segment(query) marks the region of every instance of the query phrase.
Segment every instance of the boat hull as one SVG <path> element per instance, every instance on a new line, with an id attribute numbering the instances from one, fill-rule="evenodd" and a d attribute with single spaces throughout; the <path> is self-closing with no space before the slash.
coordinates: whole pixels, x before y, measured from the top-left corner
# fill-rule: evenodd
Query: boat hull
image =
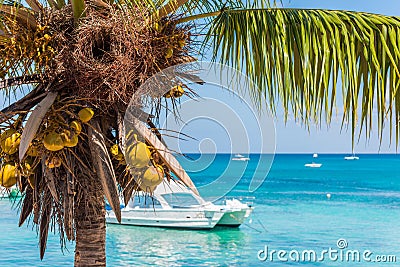
<path id="1" fill-rule="evenodd" d="M 323 165 L 319 163 L 309 163 L 311 164 L 306 164 L 303 166 L 310 168 L 319 168 Z"/>
<path id="2" fill-rule="evenodd" d="M 238 227 L 243 223 L 248 216 L 246 218 L 247 211 L 245 210 L 239 210 L 237 211 L 227 212 L 223 215 L 221 219 L 217 224 L 219 226 Z"/>
<path id="3" fill-rule="evenodd" d="M 232 161 L 248 161 L 251 159 L 249 158 L 232 158 Z"/>
<path id="4" fill-rule="evenodd" d="M 349 157 L 344 157 L 345 160 L 359 160 L 359 157 L 355 156 L 347 156 Z"/>
<path id="5" fill-rule="evenodd" d="M 147 209 L 149 210 L 133 210 L 121 211 L 121 224 L 124 225 L 140 226 L 159 227 L 176 228 L 199 229 L 212 229 L 220 220 L 224 214 L 224 213 L 220 211 L 198 210 L 183 209 L 179 210 Z M 106 214 L 106 222 L 112 224 L 119 224 L 114 213 L 111 211 Z"/>

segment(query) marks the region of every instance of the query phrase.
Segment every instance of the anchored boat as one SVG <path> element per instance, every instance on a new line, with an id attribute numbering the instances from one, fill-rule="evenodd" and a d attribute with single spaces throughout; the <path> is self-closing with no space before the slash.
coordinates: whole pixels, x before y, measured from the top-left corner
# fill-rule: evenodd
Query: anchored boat
<path id="1" fill-rule="evenodd" d="M 323 165 L 321 163 L 317 163 L 313 162 L 312 163 L 308 163 L 304 165 L 305 167 L 312 168 L 319 168 Z M 318 154 L 316 153 L 314 153 L 313 156 L 314 160 L 316 158 L 318 158 Z"/>
<path id="2" fill-rule="evenodd" d="M 172 180 L 168 181 L 164 180 L 154 191 L 152 197 L 143 192 L 139 192 L 129 201 L 127 206 L 122 207 L 121 212 L 121 224 L 126 225 L 164 227 L 198 229 L 211 229 L 218 225 L 233 227 L 238 227 L 249 217 L 253 209 L 251 205 L 243 203 L 237 199 L 227 199 L 223 205 L 218 205 L 208 202 L 196 194 L 179 181 Z M 118 224 L 115 214 L 109 207 L 105 218 L 107 223 Z"/>
<path id="3" fill-rule="evenodd" d="M 345 156 L 344 159 L 347 160 L 359 160 L 359 157 L 357 156 L 353 153 L 351 156 Z"/>
<path id="4" fill-rule="evenodd" d="M 248 161 L 251 159 L 248 157 L 246 157 L 240 154 L 236 154 L 232 159 L 234 161 Z"/>

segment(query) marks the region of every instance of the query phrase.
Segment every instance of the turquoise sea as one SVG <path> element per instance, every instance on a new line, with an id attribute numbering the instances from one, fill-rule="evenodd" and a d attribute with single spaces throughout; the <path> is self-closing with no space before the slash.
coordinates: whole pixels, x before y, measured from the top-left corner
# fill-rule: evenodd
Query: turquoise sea
<path id="1" fill-rule="evenodd" d="M 249 185 L 258 163 L 259 169 L 255 178 L 262 181 L 268 168 L 268 157 L 261 155 L 250 155 L 251 160 L 247 163 L 230 161 L 231 155 L 204 155 L 189 155 L 197 161 L 183 161 L 182 164 L 191 171 L 192 178 L 199 187 L 206 186 L 216 179 L 228 168 L 223 183 L 230 180 L 235 181 L 234 170 L 245 168 L 238 183 L 228 195 L 248 197 L 254 202 L 255 209 L 253 214 L 246 223 L 237 229 L 217 228 L 211 231 L 178 230 L 111 225 L 107 226 L 107 266 L 280 266 L 293 265 L 332 266 L 400 266 L 400 155 L 360 155 L 359 161 L 345 161 L 342 155 L 337 154 L 331 155 L 321 154 L 315 161 L 323 164 L 321 168 L 305 168 L 303 164 L 312 162 L 312 155 L 276 155 L 271 170 L 262 185 L 254 192 L 248 192 Z M 0 266 L 71 266 L 73 262 L 73 244 L 67 244 L 69 251 L 61 252 L 58 236 L 50 233 L 47 251 L 44 260 L 40 261 L 36 231 L 31 225 L 17 226 L 18 214 L 8 199 L 1 199 L 0 204 Z M 352 252 L 361 256 L 360 262 L 353 262 Z M 208 186 L 206 195 L 213 196 L 213 186 Z M 311 250 L 315 252 L 320 261 L 314 261 Z M 278 252 L 270 254 L 272 250 L 281 251 L 281 260 L 278 259 Z M 396 256 L 397 263 L 384 261 L 394 261 Z M 350 255 L 348 262 L 345 255 Z"/>

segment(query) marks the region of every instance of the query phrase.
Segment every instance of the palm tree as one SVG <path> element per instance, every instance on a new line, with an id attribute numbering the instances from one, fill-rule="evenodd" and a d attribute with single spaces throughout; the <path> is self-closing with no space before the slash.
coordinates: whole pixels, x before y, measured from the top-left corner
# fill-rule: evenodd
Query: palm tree
<path id="1" fill-rule="evenodd" d="M 167 67 L 196 60 L 195 56 L 206 54 L 209 47 L 214 59 L 244 71 L 254 82 L 251 93 L 258 103 L 267 102 L 274 112 L 279 101 L 283 104 L 286 119 L 289 112 L 306 124 L 312 122 L 331 121 L 335 108 L 338 80 L 342 81 L 341 89 L 344 108 L 343 123 L 350 122 L 354 144 L 358 122 L 369 136 L 376 111 L 378 130 L 381 134 L 387 120 L 394 127 L 397 142 L 399 137 L 400 101 L 398 90 L 400 79 L 400 22 L 398 18 L 372 14 L 343 11 L 289 9 L 272 7 L 268 0 L 253 1 L 183 0 L 123 0 L 119 1 L 87 0 L 48 0 L 44 3 L 34 0 L 19 1 L 7 0 L 0 7 L 0 54 L 1 76 L 0 87 L 8 99 L 20 89 L 27 94 L 0 113 L 1 131 L 1 185 L 8 187 L 17 183 L 24 195 L 20 216 L 20 226 L 30 215 L 39 228 L 40 258 L 44 255 L 50 223 L 57 225 L 62 243 L 67 239 L 76 241 L 75 266 L 105 266 L 105 196 L 115 212 L 120 217 L 118 193 L 122 193 L 126 202 L 136 190 L 151 191 L 158 183 L 150 184 L 146 180 L 151 173 L 171 179 L 171 172 L 195 190 L 191 181 L 162 143 L 157 141 L 160 135 L 149 115 L 144 120 L 147 126 L 133 118 L 137 126 L 137 133 L 124 133 L 123 116 L 132 97 L 153 94 L 137 90 L 146 79 Z M 173 103 L 184 93 L 189 95 L 193 92 L 186 86 L 178 83 L 167 93 L 157 97 L 157 108 L 163 108 L 159 101 L 167 99 Z M 130 138 L 132 145 L 124 147 L 124 138 Z M 129 162 L 127 167 L 123 154 Z"/>

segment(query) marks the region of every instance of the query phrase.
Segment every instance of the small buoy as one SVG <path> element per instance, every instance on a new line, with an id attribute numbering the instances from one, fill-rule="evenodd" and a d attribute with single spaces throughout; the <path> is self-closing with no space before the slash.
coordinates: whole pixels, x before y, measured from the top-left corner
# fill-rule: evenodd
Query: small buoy
<path id="1" fill-rule="evenodd" d="M 329 200 L 331 198 L 331 194 L 329 193 L 327 193 L 326 196 Z"/>

